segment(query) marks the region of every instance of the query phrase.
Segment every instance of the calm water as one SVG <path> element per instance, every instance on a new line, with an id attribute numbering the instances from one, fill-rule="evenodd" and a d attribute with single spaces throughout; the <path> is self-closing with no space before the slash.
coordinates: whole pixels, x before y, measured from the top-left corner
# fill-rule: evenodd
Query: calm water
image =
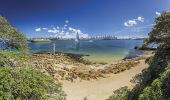
<path id="1" fill-rule="evenodd" d="M 80 44 L 74 44 L 76 43 L 72 40 L 55 40 L 57 41 L 53 41 L 56 45 L 56 50 L 61 52 L 68 53 L 84 54 L 91 55 L 84 57 L 84 58 L 94 62 L 109 62 L 118 60 L 122 59 L 128 55 L 129 54 L 133 54 L 138 53 L 136 52 L 138 51 L 134 50 L 134 46 L 141 45 L 143 42 L 143 40 L 96 40 L 92 42 L 86 41 L 81 41 Z M 46 51 L 52 51 L 53 47 L 52 43 L 29 43 L 29 45 L 31 52 Z"/>

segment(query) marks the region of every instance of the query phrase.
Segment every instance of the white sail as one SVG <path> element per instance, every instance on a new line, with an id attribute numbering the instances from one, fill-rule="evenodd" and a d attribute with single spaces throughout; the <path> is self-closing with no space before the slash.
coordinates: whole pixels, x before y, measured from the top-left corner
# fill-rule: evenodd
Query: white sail
<path id="1" fill-rule="evenodd" d="M 79 41 L 80 41 L 78 32 L 77 32 L 75 40 L 75 42 L 79 43 Z"/>

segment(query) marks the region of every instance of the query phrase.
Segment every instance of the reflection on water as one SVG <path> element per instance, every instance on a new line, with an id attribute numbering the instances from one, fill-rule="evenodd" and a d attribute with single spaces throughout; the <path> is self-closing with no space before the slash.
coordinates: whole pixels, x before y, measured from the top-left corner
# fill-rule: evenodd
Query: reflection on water
<path id="1" fill-rule="evenodd" d="M 66 53 L 71 53 L 80 54 L 91 55 L 84 58 L 86 59 L 97 62 L 97 61 L 102 62 L 111 62 L 111 61 L 123 59 L 124 57 L 130 53 L 135 53 L 134 46 L 139 45 L 141 45 L 143 42 L 143 40 L 96 40 L 92 42 L 86 41 L 80 41 L 80 43 L 75 43 L 75 41 L 73 40 L 56 40 L 50 43 L 28 43 L 30 48 L 31 53 L 32 52 L 45 51 L 52 51 L 53 49 L 53 44 L 51 43 L 55 43 L 56 51 L 58 51 Z M 131 52 L 132 51 L 134 52 Z"/>
<path id="2" fill-rule="evenodd" d="M 79 51 L 80 46 L 80 42 L 76 42 L 75 44 L 76 48 L 76 51 Z"/>

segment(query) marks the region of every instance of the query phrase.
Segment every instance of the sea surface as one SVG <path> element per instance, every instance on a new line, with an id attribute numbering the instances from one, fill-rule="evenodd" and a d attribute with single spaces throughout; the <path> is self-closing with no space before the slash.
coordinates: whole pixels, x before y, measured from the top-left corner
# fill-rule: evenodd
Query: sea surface
<path id="1" fill-rule="evenodd" d="M 53 43 L 55 43 L 55 47 L 56 51 L 64 52 L 65 53 L 70 53 L 79 54 L 90 55 L 88 56 L 84 56 L 84 59 L 89 60 L 93 62 L 100 62 L 107 63 L 115 61 L 120 60 L 128 56 L 134 56 L 142 53 L 143 52 L 134 49 L 134 47 L 142 44 L 143 42 L 143 40 L 103 40 L 85 41 L 80 41 L 80 43 L 78 44 L 73 40 L 57 40 L 47 43 L 33 43 L 29 42 L 28 45 L 29 43 L 30 52 L 35 53 L 35 52 L 44 51 L 53 51 Z"/>

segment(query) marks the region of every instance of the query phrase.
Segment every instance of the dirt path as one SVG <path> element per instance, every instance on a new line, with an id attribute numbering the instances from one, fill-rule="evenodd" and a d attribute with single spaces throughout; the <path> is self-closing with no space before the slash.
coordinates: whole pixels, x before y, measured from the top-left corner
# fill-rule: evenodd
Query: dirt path
<path id="1" fill-rule="evenodd" d="M 147 63 L 146 65 L 144 61 L 145 60 L 141 60 L 139 65 L 135 67 L 118 74 L 110 74 L 109 77 L 105 78 L 101 78 L 97 80 L 87 81 L 78 81 L 72 82 L 66 81 L 62 81 L 63 85 L 63 89 L 66 93 L 68 96 L 67 95 L 67 100 L 83 100 L 84 97 L 87 97 L 88 100 L 104 100 L 110 96 L 112 95 L 113 91 L 119 88 L 125 86 L 129 86 L 127 87 L 132 88 L 134 84 L 133 85 L 130 81 L 136 74 L 140 73 L 143 69 L 148 67 Z"/>

